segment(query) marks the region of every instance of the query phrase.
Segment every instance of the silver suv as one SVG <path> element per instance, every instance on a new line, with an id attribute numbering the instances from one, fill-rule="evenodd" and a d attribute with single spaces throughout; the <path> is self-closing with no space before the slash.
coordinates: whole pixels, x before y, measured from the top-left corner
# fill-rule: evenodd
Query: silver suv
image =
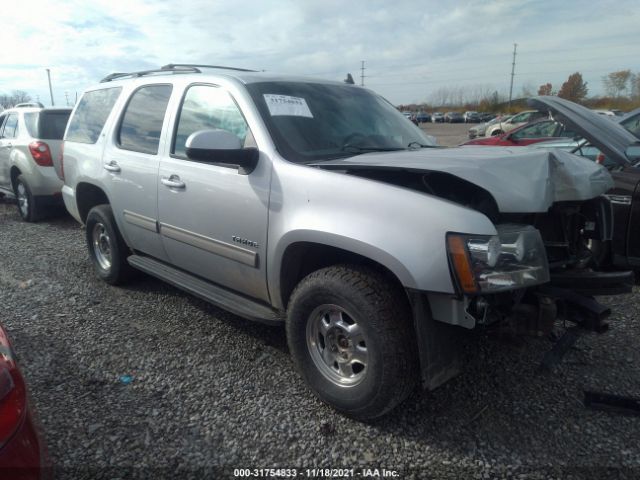
<path id="1" fill-rule="evenodd" d="M 27 221 L 36 221 L 44 214 L 47 208 L 58 205 L 62 206 L 61 188 L 63 184 L 54 168 L 54 160 L 59 157 L 64 133 L 72 108 L 45 108 L 30 103 L 0 112 L 0 194 L 8 194 L 16 197 L 20 216 Z"/>
<path id="2" fill-rule="evenodd" d="M 367 89 L 341 83 L 277 76 L 231 68 L 168 65 L 158 70 L 111 75 L 82 94 L 65 133 L 63 198 L 70 213 L 85 225 L 88 250 L 98 276 L 111 285 L 126 281 L 136 268 L 249 319 L 286 326 L 289 348 L 298 370 L 316 395 L 342 412 L 362 420 L 381 416 L 404 400 L 420 379 L 424 387 L 434 389 L 460 371 L 460 338 L 467 329 L 503 321 L 520 331 L 539 335 L 551 329 L 560 304 L 569 314 L 582 294 L 630 291 L 631 273 L 601 275 L 593 271 L 596 259 L 589 247 L 610 242 L 611 210 L 602 194 L 613 184 L 606 169 L 565 152 L 514 152 L 506 149 L 434 148 L 430 140 L 387 101 Z"/>

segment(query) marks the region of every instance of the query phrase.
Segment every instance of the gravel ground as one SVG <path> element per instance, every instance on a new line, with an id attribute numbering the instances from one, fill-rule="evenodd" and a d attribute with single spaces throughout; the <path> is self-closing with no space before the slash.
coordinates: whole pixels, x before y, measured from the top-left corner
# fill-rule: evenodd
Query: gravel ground
<path id="1" fill-rule="evenodd" d="M 637 478 L 640 474 L 640 418 L 587 410 L 581 402 L 583 388 L 640 396 L 640 323 L 637 318 L 640 293 L 603 299 L 613 308 L 610 331 L 601 335 L 586 332 L 553 373 L 541 373 L 537 370 L 543 354 L 553 346 L 551 340 L 528 338 L 511 343 L 478 330 L 469 346 L 465 373 L 434 392 L 416 392 L 396 411 L 374 424 L 359 423 L 341 416 L 315 399 L 296 374 L 287 350 L 283 329 L 253 324 L 207 304 L 145 275 L 125 288 L 110 287 L 96 279 L 87 256 L 82 228 L 66 215 L 29 225 L 20 221 L 14 205 L 0 199 L 0 320 L 10 332 L 56 468 L 56 478 L 216 478 L 232 476 L 233 468 L 339 468 L 383 467 L 396 470 L 402 478 Z M 120 379 L 124 374 L 133 377 L 128 385 Z"/>

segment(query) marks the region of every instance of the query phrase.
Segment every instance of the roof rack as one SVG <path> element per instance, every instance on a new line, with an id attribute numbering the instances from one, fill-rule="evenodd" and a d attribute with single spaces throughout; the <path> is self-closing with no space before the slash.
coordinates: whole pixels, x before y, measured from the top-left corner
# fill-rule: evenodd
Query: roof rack
<path id="1" fill-rule="evenodd" d="M 19 103 L 14 106 L 14 108 L 24 108 L 33 107 L 44 108 L 43 104 L 39 102 L 22 102 L 24 103 Z"/>
<path id="2" fill-rule="evenodd" d="M 108 75 L 99 82 L 103 83 L 127 77 L 140 77 L 148 75 L 164 73 L 201 73 L 200 69 L 190 66 L 179 66 L 166 66 L 159 69 L 155 69 L 131 72 L 118 72 Z"/>
<path id="3" fill-rule="evenodd" d="M 199 64 L 167 64 L 158 69 L 145 70 L 125 73 L 126 72 L 118 72 L 108 75 L 99 82 L 103 83 L 127 77 L 140 77 L 148 75 L 166 73 L 202 73 L 200 68 L 209 68 L 231 70 L 245 72 L 256 72 L 256 70 L 245 69 L 241 68 L 223 66 Z"/>
<path id="4" fill-rule="evenodd" d="M 171 63 L 173 64 L 168 64 L 160 68 L 170 70 L 176 67 L 181 67 L 204 68 L 211 68 L 218 69 L 231 70 L 245 72 L 258 72 L 255 70 L 233 67 L 215 65 L 199 64 L 175 64 Z"/>

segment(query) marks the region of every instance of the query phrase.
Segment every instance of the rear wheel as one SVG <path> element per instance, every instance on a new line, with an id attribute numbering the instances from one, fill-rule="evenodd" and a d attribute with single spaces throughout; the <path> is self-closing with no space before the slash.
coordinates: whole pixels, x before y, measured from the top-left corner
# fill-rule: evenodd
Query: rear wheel
<path id="1" fill-rule="evenodd" d="M 91 209 L 86 219 L 86 238 L 90 257 L 93 263 L 97 275 L 106 282 L 113 285 L 123 283 L 132 276 L 133 270 L 127 261 L 129 250 L 116 225 L 110 205 L 100 205 Z"/>
<path id="2" fill-rule="evenodd" d="M 14 186 L 14 191 L 16 198 L 19 213 L 23 220 L 30 222 L 36 222 L 40 217 L 40 212 L 36 205 L 36 201 L 26 180 L 23 175 L 19 175 L 16 179 Z"/>
<path id="3" fill-rule="evenodd" d="M 300 372 L 310 387 L 319 398 L 345 414 L 361 420 L 372 419 L 383 415 L 403 401 L 415 387 L 418 369 L 417 357 L 409 305 L 401 289 L 374 270 L 358 266 L 343 265 L 325 268 L 311 274 L 301 281 L 293 293 L 289 304 L 287 320 L 287 335 L 290 351 Z"/>

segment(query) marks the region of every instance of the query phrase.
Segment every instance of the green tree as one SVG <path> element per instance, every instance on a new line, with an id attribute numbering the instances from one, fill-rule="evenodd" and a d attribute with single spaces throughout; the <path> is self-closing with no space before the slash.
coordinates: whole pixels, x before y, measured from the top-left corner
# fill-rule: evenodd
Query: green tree
<path id="1" fill-rule="evenodd" d="M 602 78 L 606 92 L 609 96 L 620 97 L 627 89 L 632 78 L 632 74 L 631 70 L 623 70 L 610 73 Z"/>
<path id="2" fill-rule="evenodd" d="M 585 99 L 588 93 L 587 82 L 584 82 L 582 76 L 579 72 L 575 72 L 568 77 L 567 81 L 564 82 L 558 93 L 559 97 L 578 103 Z"/>
<path id="3" fill-rule="evenodd" d="M 548 96 L 552 95 L 552 85 L 551 83 L 547 83 L 540 86 L 538 90 L 538 95 L 541 96 Z"/>

